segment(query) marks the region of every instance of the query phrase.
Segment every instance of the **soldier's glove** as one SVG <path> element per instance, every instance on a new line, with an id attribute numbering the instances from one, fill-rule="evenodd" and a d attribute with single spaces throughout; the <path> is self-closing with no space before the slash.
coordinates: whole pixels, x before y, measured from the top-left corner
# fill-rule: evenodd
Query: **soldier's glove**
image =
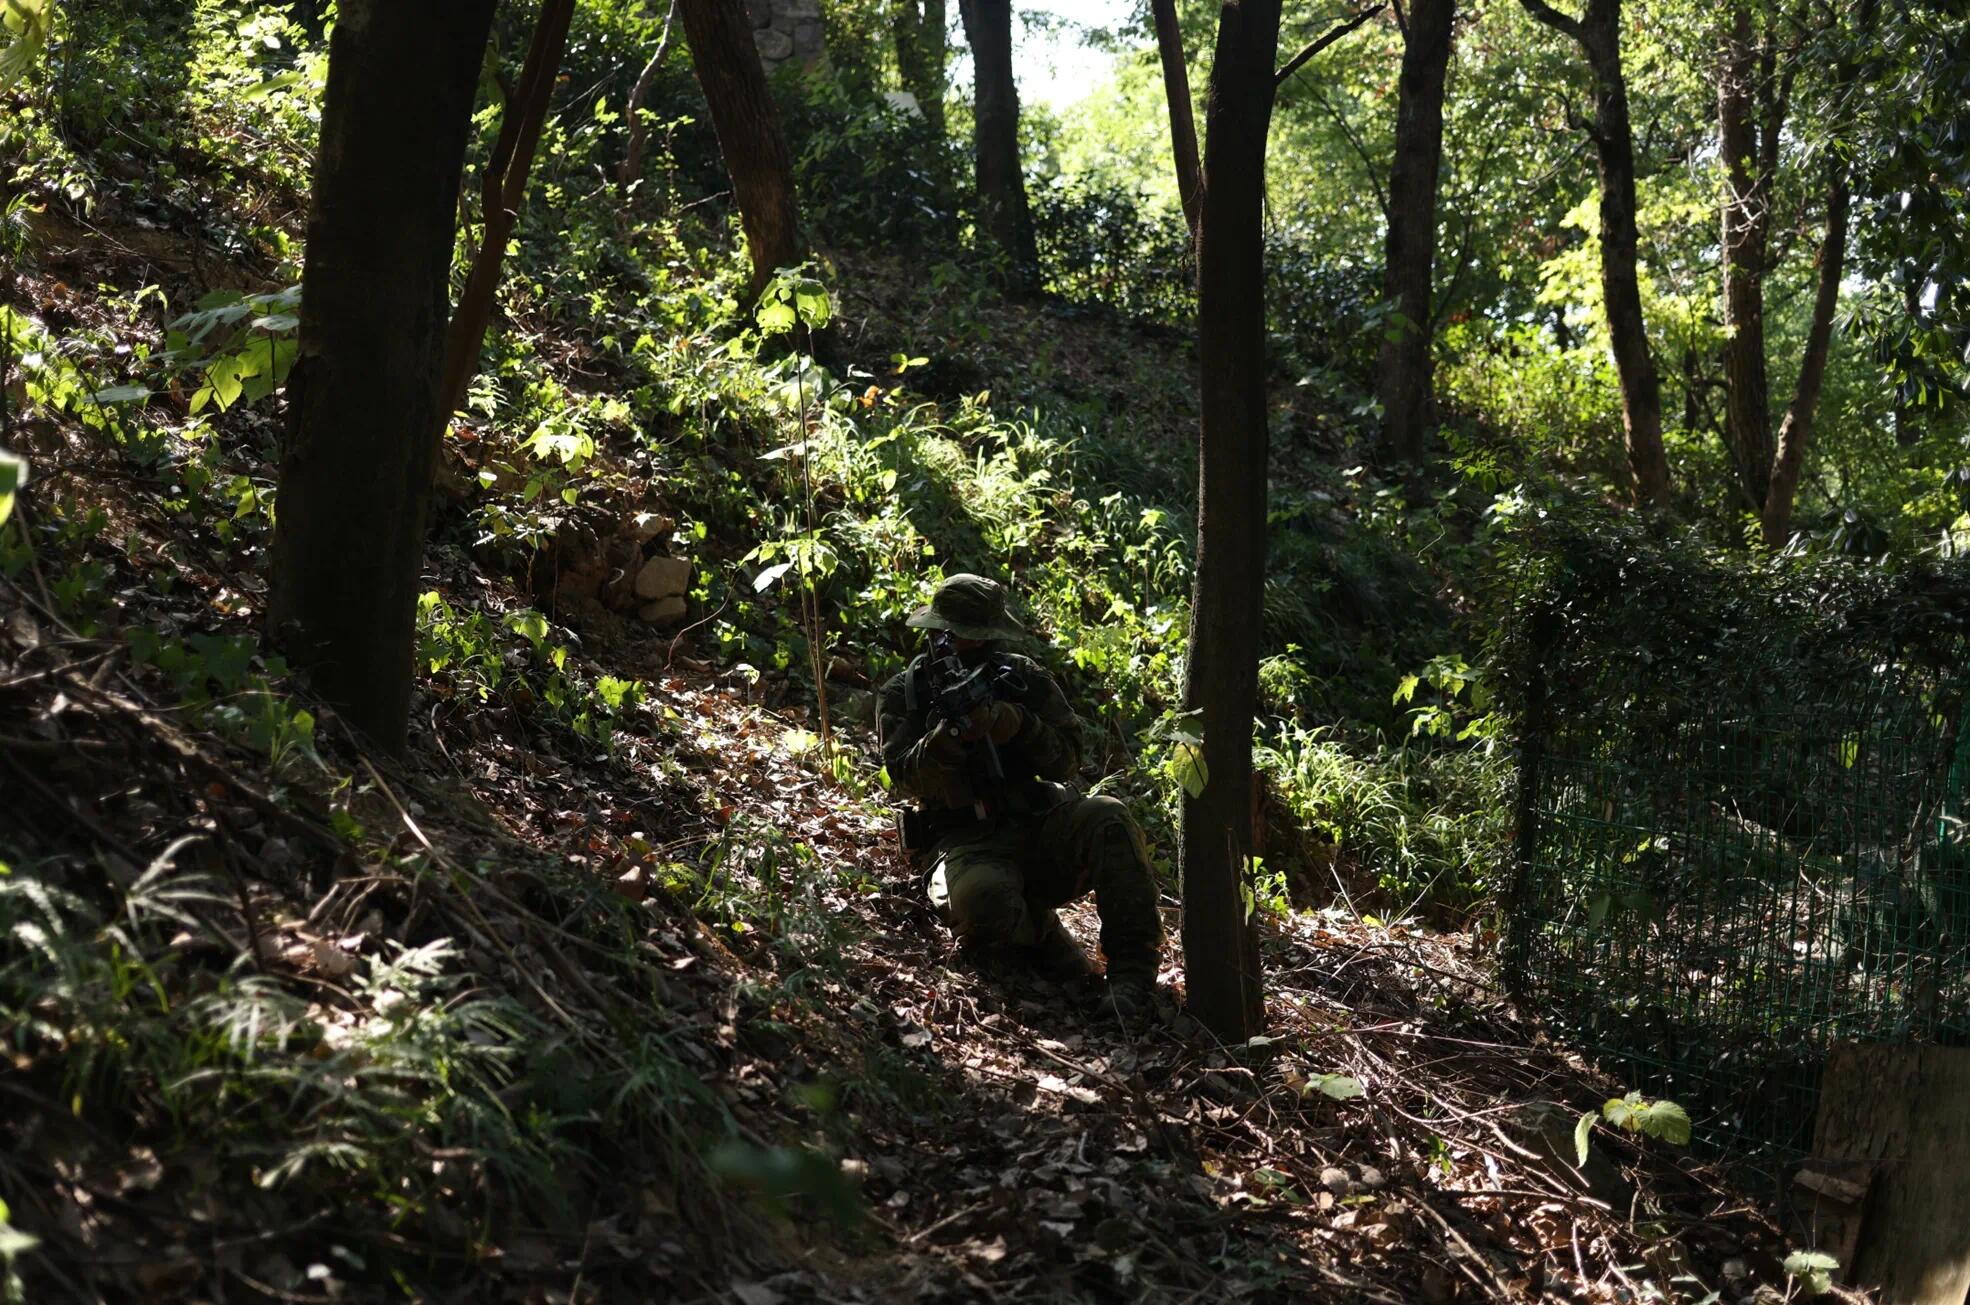
<path id="1" fill-rule="evenodd" d="M 1002 701 L 992 704 L 987 732 L 995 745 L 1009 744 L 1019 733 L 1025 724 L 1025 712 L 1018 704 Z"/>
<path id="2" fill-rule="evenodd" d="M 937 722 L 926 739 L 926 747 L 936 758 L 948 764 L 955 764 L 963 759 L 966 745 L 966 733 L 963 725 L 946 720 Z"/>

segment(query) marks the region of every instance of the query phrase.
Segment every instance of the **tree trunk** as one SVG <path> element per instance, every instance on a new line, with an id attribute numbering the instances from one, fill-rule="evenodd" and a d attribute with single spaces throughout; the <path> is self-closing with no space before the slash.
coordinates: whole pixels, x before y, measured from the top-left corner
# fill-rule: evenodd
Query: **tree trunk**
<path id="1" fill-rule="evenodd" d="M 1595 119 L 1588 127 L 1597 152 L 1601 190 L 1600 213 L 1603 300 L 1622 394 L 1626 453 L 1638 501 L 1647 504 L 1666 499 L 1671 485 L 1663 444 L 1660 382 L 1650 350 L 1640 296 L 1637 267 L 1637 188 L 1631 123 L 1619 41 L 1622 0 L 1589 0 L 1581 18 L 1573 19 L 1540 0 L 1520 0 L 1533 19 L 1572 38 L 1580 47 L 1592 73 Z"/>
<path id="2" fill-rule="evenodd" d="M 704 93 L 740 213 L 753 271 L 749 292 L 755 298 L 778 269 L 803 263 L 808 253 L 801 232 L 792 164 L 778 110 L 753 40 L 751 24 L 741 0 L 677 0 L 698 79 Z"/>
<path id="3" fill-rule="evenodd" d="M 482 237 L 452 316 L 447 343 L 438 434 L 441 439 L 450 417 L 462 408 L 470 382 L 477 372 L 482 348 L 491 317 L 506 246 L 515 227 L 559 69 L 574 8 L 574 0 L 545 0 L 537 20 L 520 80 L 502 117 L 501 127 L 482 182 Z"/>
<path id="4" fill-rule="evenodd" d="M 1813 427 L 1828 360 L 1847 242 L 1850 193 L 1842 164 L 1836 158 L 1829 165 L 1827 224 L 1819 256 L 1818 280 L 1809 331 L 1794 394 L 1778 433 L 1776 457 L 1761 515 L 1764 541 L 1768 547 L 1779 548 L 1789 539 L 1793 507 Z"/>
<path id="5" fill-rule="evenodd" d="M 662 63 L 670 48 L 679 0 L 670 0 L 657 46 L 638 76 L 627 103 L 626 114 L 628 134 L 624 161 L 618 172 L 618 184 L 623 189 L 626 203 L 628 189 L 641 177 L 648 128 L 642 119 L 642 112 Z"/>
<path id="6" fill-rule="evenodd" d="M 946 131 L 945 100 L 948 85 L 947 66 L 947 9 L 945 0 L 922 0 L 919 10 L 919 0 L 892 0 L 892 31 L 900 79 L 914 97 L 932 133 L 940 139 Z"/>
<path id="7" fill-rule="evenodd" d="M 1853 1264 L 1842 1266 L 1844 1280 L 1878 1290 L 1881 1305 L 1962 1305 L 1970 1291 L 1970 1217 L 1966 1217 L 1965 1174 L 1970 1165 L 1970 1118 L 1961 1105 L 1970 1095 L 1970 1049 L 1849 1043 L 1834 1047 L 1824 1071 L 1814 1144 L 1815 1158 L 1865 1166 L 1872 1171 Z"/>
<path id="8" fill-rule="evenodd" d="M 1171 129 L 1172 148 L 1180 202 L 1194 250 L 1197 238 L 1201 200 L 1201 171 L 1186 58 L 1174 0 L 1151 0 Z"/>
<path id="9" fill-rule="evenodd" d="M 474 97 L 492 20 L 494 0 L 408 5 L 391 0 L 343 0 L 334 33 L 312 186 L 297 361 L 288 382 L 289 428 L 280 471 L 269 612 L 271 634 L 345 720 L 386 750 L 400 750 L 405 739 L 412 670 L 416 598 L 442 405 L 440 383 L 460 179 Z"/>
<path id="10" fill-rule="evenodd" d="M 1443 132 L 1443 100 L 1455 12 L 1455 0 L 1414 0 L 1410 8 L 1400 79 L 1394 151 L 1388 186 L 1389 209 L 1385 245 L 1384 300 L 1398 316 L 1388 324 L 1378 357 L 1377 388 L 1383 408 L 1382 443 L 1387 459 L 1417 467 L 1422 463 L 1433 388 L 1431 348 L 1433 335 L 1432 282 L 1437 230 L 1437 206 Z"/>
<path id="11" fill-rule="evenodd" d="M 1719 62 L 1718 99 L 1720 148 L 1725 166 L 1725 192 L 1720 203 L 1723 328 L 1721 359 L 1726 388 L 1724 432 L 1744 502 L 1757 510 L 1766 503 L 1773 458 L 1763 306 L 1772 177 L 1761 166 L 1755 111 L 1759 52 L 1753 34 L 1749 0 L 1736 0 Z"/>
<path id="12" fill-rule="evenodd" d="M 1265 382 L 1263 221 L 1265 154 L 1273 97 L 1281 0 L 1227 0 L 1222 7 L 1206 115 L 1206 153 L 1198 246 L 1198 314 L 1201 423 L 1197 546 L 1183 706 L 1200 717 L 1206 772 L 1202 792 L 1181 803 L 1180 858 L 1184 907 L 1182 934 L 1190 1011 L 1225 1042 L 1247 1040 L 1264 1025 L 1262 978 L 1256 936 L 1244 906 L 1252 838 L 1252 741 L 1265 574 L 1268 432 Z"/>
<path id="13" fill-rule="evenodd" d="M 1009 284 L 1018 291 L 1036 290 L 1039 279 L 1036 240 L 1024 185 L 1018 143 L 1019 106 L 1012 62 L 1010 0 L 960 0 L 961 17 L 973 57 L 975 92 L 975 163 L 981 228 L 1006 261 Z"/>

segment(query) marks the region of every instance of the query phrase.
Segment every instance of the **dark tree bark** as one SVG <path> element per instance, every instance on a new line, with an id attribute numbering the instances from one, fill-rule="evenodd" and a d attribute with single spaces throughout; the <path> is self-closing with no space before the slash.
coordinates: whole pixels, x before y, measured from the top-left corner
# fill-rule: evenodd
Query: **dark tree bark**
<path id="1" fill-rule="evenodd" d="M 1776 549 L 1789 538 L 1792 512 L 1815 420 L 1829 356 L 1834 318 L 1844 269 L 1851 195 L 1842 164 L 1836 159 L 1829 164 L 1826 226 L 1820 253 L 1817 285 L 1809 332 L 1793 397 L 1779 430 L 1774 463 L 1761 513 L 1761 525 L 1765 544 Z"/>
<path id="2" fill-rule="evenodd" d="M 927 124 L 935 135 L 942 138 L 946 130 L 945 99 L 948 86 L 947 8 L 945 0 L 892 0 L 892 33 L 900 76 L 905 88 L 915 97 Z"/>
<path id="3" fill-rule="evenodd" d="M 1174 0 L 1150 0 L 1170 120 L 1173 155 L 1180 201 L 1193 246 L 1197 238 L 1201 197 L 1201 169 L 1186 58 Z"/>
<path id="4" fill-rule="evenodd" d="M 1794 393 L 1775 440 L 1772 433 L 1767 346 L 1763 317 L 1765 278 L 1771 267 L 1771 214 L 1782 140 L 1799 57 L 1786 55 L 1781 69 L 1778 35 L 1771 27 L 1757 31 L 1749 0 L 1735 0 L 1718 65 L 1719 136 L 1727 183 L 1720 205 L 1725 337 L 1721 351 L 1726 387 L 1725 435 L 1744 503 L 1759 516 L 1763 542 L 1774 548 L 1786 541 L 1827 366 L 1847 240 L 1850 198 L 1844 167 L 1836 156 L 1828 161 L 1825 233 L 1819 252 L 1814 304 Z M 1837 86 L 1850 82 L 1854 65 L 1845 59 L 1834 76 Z M 1792 21 L 1795 29 L 1805 25 L 1803 5 Z"/>
<path id="5" fill-rule="evenodd" d="M 1542 0 L 1520 0 L 1535 20 L 1572 38 L 1585 56 L 1593 85 L 1594 119 L 1585 125 L 1596 148 L 1601 189 L 1600 212 L 1603 299 L 1622 394 L 1626 452 L 1637 500 L 1647 505 L 1667 498 L 1671 484 L 1662 441 L 1662 410 L 1660 381 L 1650 350 L 1640 296 L 1637 268 L 1637 187 L 1631 123 L 1620 46 L 1621 0 L 1589 0 L 1580 19 L 1561 13 Z"/>
<path id="6" fill-rule="evenodd" d="M 269 613 L 272 637 L 348 722 L 386 750 L 401 750 L 405 736 L 412 670 L 416 595 L 442 408 L 440 381 L 460 180 L 474 97 L 492 19 L 494 0 L 409 5 L 393 0 L 343 0 L 332 40 L 306 247 L 298 359 L 288 381 L 289 427 L 280 472 Z"/>
<path id="7" fill-rule="evenodd" d="M 468 386 L 478 369 L 483 343 L 491 318 L 506 247 L 515 227 L 562 59 L 575 0 L 545 0 L 535 26 L 519 83 L 509 98 L 482 183 L 482 236 L 450 323 L 441 394 L 440 437 L 451 416 L 463 406 Z"/>
<path id="8" fill-rule="evenodd" d="M 777 104 L 773 98 L 752 35 L 751 25 L 741 0 L 677 0 L 698 79 L 704 93 L 741 217 L 753 270 L 750 292 L 755 298 L 778 269 L 803 263 L 808 253 L 801 231 L 793 170 Z"/>
<path id="9" fill-rule="evenodd" d="M 1718 69 L 1719 140 L 1725 166 L 1725 192 L 1720 204 L 1723 343 L 1720 350 L 1726 393 L 1724 432 L 1744 503 L 1756 511 L 1766 503 L 1773 458 L 1763 305 L 1774 177 L 1760 156 L 1757 105 L 1761 56 L 1760 42 L 1754 35 L 1749 0 L 1736 0 L 1725 36 Z"/>
<path id="10" fill-rule="evenodd" d="M 1185 710 L 1199 714 L 1207 772 L 1202 792 L 1181 803 L 1180 857 L 1184 905 L 1182 933 L 1190 1010 L 1222 1040 L 1243 1042 L 1263 1027 L 1263 988 L 1256 937 L 1243 903 L 1253 842 L 1252 747 L 1266 556 L 1268 429 L 1265 381 L 1263 217 L 1266 144 L 1273 99 L 1281 0 L 1226 0 L 1222 8 L 1206 113 L 1206 153 L 1198 245 L 1198 313 L 1201 422 L 1197 548 L 1184 692 Z"/>
<path id="11" fill-rule="evenodd" d="M 1849 1164 L 1869 1176 L 1855 1254 L 1841 1269 L 1841 1280 L 1858 1287 L 1876 1289 L 1882 1305 L 1960 1305 L 1970 1293 L 1970 1220 L 1964 1217 L 1962 1188 L 1965 1164 L 1970 1162 L 1970 1121 L 1961 1104 L 1970 1093 L 1970 1049 L 1936 1046 L 1842 1043 L 1832 1048 L 1823 1070 L 1813 1149 L 1816 1160 Z"/>
<path id="12" fill-rule="evenodd" d="M 1437 207 L 1443 131 L 1443 100 L 1455 12 L 1455 0 L 1414 0 L 1410 6 L 1400 78 L 1394 153 L 1389 175 L 1384 284 L 1384 299 L 1400 317 L 1390 323 L 1379 351 L 1376 387 L 1383 407 L 1382 443 L 1386 458 L 1415 467 L 1421 465 L 1433 391 L 1432 344 L 1434 315 L 1431 303 L 1437 228 Z"/>
<path id="13" fill-rule="evenodd" d="M 981 223 L 984 233 L 1006 261 L 1009 282 L 1016 290 L 1036 290 L 1039 278 L 1036 238 L 1023 182 L 1018 140 L 1019 105 L 1012 61 L 1011 0 L 960 0 L 960 11 L 974 63 L 975 103 L 975 164 Z"/>
<path id="14" fill-rule="evenodd" d="M 641 177 L 648 128 L 642 119 L 642 111 L 671 44 L 679 0 L 670 0 L 657 46 L 637 78 L 627 103 L 626 115 L 628 130 L 625 157 L 618 174 L 618 183 L 627 196 L 628 188 Z"/>

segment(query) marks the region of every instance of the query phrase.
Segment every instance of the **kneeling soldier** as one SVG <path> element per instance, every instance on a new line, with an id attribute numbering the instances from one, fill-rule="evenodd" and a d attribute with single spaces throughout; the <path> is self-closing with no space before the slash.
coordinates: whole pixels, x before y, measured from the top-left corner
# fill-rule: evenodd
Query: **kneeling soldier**
<path id="1" fill-rule="evenodd" d="M 1094 891 L 1111 999 L 1124 1015 L 1143 1012 L 1154 989 L 1162 931 L 1153 876 L 1142 835 L 1121 800 L 1083 796 L 1070 784 L 1081 764 L 1080 724 L 1055 680 L 1036 662 L 998 646 L 1026 633 L 1006 612 L 1006 590 L 994 580 L 962 574 L 949 577 L 907 624 L 931 632 L 932 650 L 918 656 L 880 691 L 878 726 L 884 759 L 892 783 L 918 803 L 906 843 L 931 855 L 931 902 L 968 952 L 1006 945 L 1055 978 L 1087 977 L 1090 960 L 1061 924 L 1055 908 Z"/>

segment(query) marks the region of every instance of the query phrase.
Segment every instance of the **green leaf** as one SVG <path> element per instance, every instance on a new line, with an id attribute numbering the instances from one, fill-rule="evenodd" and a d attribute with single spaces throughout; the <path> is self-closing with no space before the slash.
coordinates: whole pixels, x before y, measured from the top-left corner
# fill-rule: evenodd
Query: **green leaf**
<path id="1" fill-rule="evenodd" d="M 1413 674 L 1409 674 L 1402 677 L 1391 699 L 1392 703 L 1397 703 L 1413 700 L 1413 695 L 1421 683 L 1420 676 Z"/>
<path id="2" fill-rule="evenodd" d="M 1279 1170 L 1267 1167 L 1251 1171 L 1247 1176 L 1248 1180 L 1262 1186 L 1276 1189 L 1290 1186 L 1293 1181 L 1290 1176 Z"/>
<path id="3" fill-rule="evenodd" d="M 28 464 L 26 460 L 0 447 L 0 525 L 4 525 L 12 514 L 18 489 L 26 483 L 28 478 Z"/>
<path id="4" fill-rule="evenodd" d="M 52 16 L 47 0 L 0 0 L 5 21 L 4 30 L 16 33 L 16 38 L 0 51 L 0 91 L 5 91 L 22 78 L 33 65 L 50 35 Z"/>
<path id="5" fill-rule="evenodd" d="M 1645 1134 L 1674 1145 L 1688 1145 L 1692 1135 L 1691 1120 L 1683 1107 L 1672 1101 L 1662 1100 L 1654 1103 L 1647 1110 L 1641 1122 L 1641 1129 Z"/>
<path id="6" fill-rule="evenodd" d="M 1574 1140 L 1577 1158 L 1575 1167 L 1584 1167 L 1589 1157 L 1591 1133 L 1597 1117 L 1596 1112 L 1590 1110 L 1582 1113 L 1576 1125 L 1574 1133 Z"/>
<path id="7" fill-rule="evenodd" d="M 1832 1273 L 1840 1268 L 1839 1261 L 1834 1257 L 1818 1251 L 1797 1251 L 1787 1256 L 1783 1262 L 1783 1267 L 1788 1274 L 1801 1281 L 1809 1295 L 1822 1295 L 1832 1290 Z"/>
<path id="8" fill-rule="evenodd" d="M 99 405 L 134 402 L 148 398 L 151 392 L 148 388 L 140 385 L 124 385 L 106 388 L 95 392 L 91 397 L 93 402 Z"/>
<path id="9" fill-rule="evenodd" d="M 786 302 L 777 302 L 762 303 L 756 314 L 756 322 L 765 334 L 774 335 L 785 333 L 791 330 L 797 322 L 795 309 Z"/>
<path id="10" fill-rule="evenodd" d="M 1339 1101 L 1355 1099 L 1365 1096 L 1365 1090 L 1356 1078 L 1341 1074 L 1316 1074 L 1309 1076 L 1307 1092 L 1317 1091 L 1328 1098 Z"/>
<path id="11" fill-rule="evenodd" d="M 831 318 L 831 303 L 825 287 L 816 279 L 804 278 L 795 286 L 794 303 L 800 320 L 813 329 L 825 328 Z"/>
<path id="12" fill-rule="evenodd" d="M 1173 751 L 1170 764 L 1173 776 L 1191 800 L 1198 800 L 1204 792 L 1209 780 L 1209 772 L 1201 744 L 1180 738 Z"/>

